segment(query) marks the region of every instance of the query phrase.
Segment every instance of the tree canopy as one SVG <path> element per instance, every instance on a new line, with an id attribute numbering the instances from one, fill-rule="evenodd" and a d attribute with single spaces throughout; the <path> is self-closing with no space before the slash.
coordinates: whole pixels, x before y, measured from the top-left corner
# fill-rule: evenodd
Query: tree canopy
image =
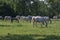
<path id="1" fill-rule="evenodd" d="M 26 15 L 24 16 L 31 15 L 37 15 L 46 16 L 50 16 L 59 15 L 60 11 L 60 0 L 0 0 L 0 15 L 14 15 L 12 16 L 17 15 Z"/>

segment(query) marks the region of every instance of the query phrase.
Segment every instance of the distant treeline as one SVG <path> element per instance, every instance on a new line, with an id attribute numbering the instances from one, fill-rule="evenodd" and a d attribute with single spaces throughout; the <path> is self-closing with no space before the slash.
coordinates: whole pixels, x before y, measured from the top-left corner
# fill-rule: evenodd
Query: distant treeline
<path id="1" fill-rule="evenodd" d="M 35 15 L 46 16 L 50 16 L 51 17 L 57 15 L 59 16 L 60 10 L 60 0 L 47 0 L 43 1 L 37 0 L 0 0 L 0 15 L 5 16 L 5 15 L 10 16 L 23 15 L 25 16 L 30 15 Z"/>

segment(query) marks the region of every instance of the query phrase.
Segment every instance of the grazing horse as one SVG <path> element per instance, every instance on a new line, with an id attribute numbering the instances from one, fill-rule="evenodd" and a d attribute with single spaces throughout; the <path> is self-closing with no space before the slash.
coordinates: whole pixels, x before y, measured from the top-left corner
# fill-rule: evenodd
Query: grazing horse
<path id="1" fill-rule="evenodd" d="M 53 18 L 56 22 L 58 20 L 58 16 L 53 16 Z"/>
<path id="2" fill-rule="evenodd" d="M 33 16 L 28 16 L 28 20 L 31 24 L 32 17 Z"/>
<path id="3" fill-rule="evenodd" d="M 31 24 L 32 16 L 21 16 L 20 19 L 25 21 L 29 21 Z"/>
<path id="4" fill-rule="evenodd" d="M 1 19 L 3 20 L 3 17 L 1 15 L 0 18 Z"/>
<path id="5" fill-rule="evenodd" d="M 25 16 L 21 16 L 20 19 L 21 20 L 25 20 Z"/>
<path id="6" fill-rule="evenodd" d="M 46 28 L 48 26 L 48 22 L 49 20 L 48 19 L 50 18 L 38 16 L 33 16 L 32 18 L 33 24 L 33 28 L 35 23 L 37 27 L 37 22 L 41 23 L 41 28 L 42 26 L 43 25 L 45 24 Z"/>
<path id="7" fill-rule="evenodd" d="M 47 21 L 51 24 L 52 23 L 51 19 L 47 16 L 44 16 L 45 21 Z"/>
<path id="8" fill-rule="evenodd" d="M 12 23 L 14 20 L 18 22 L 19 24 L 19 19 L 15 17 L 12 17 L 11 20 Z"/>
<path id="9" fill-rule="evenodd" d="M 5 22 L 7 20 L 11 20 L 11 16 L 5 16 L 4 18 Z"/>
<path id="10" fill-rule="evenodd" d="M 20 16 L 18 15 L 15 17 L 20 20 Z"/>

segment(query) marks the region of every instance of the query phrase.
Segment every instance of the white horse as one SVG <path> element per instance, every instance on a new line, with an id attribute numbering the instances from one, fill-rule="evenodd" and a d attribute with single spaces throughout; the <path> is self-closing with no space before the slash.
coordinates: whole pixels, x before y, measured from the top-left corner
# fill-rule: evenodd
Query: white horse
<path id="1" fill-rule="evenodd" d="M 11 20 L 11 16 L 5 16 L 4 18 L 5 22 L 7 20 Z"/>
<path id="2" fill-rule="evenodd" d="M 45 17 L 39 16 L 34 16 L 32 17 L 33 23 L 33 28 L 35 23 L 37 27 L 37 22 L 41 23 L 41 28 L 43 24 L 44 26 L 44 23 L 47 28 L 48 25 L 49 17 Z"/>

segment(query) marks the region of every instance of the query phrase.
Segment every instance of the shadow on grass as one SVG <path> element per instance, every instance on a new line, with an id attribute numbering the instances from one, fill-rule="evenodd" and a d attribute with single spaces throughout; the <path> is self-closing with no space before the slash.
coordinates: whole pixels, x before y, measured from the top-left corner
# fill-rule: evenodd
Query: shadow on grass
<path id="1" fill-rule="evenodd" d="M 2 25 L 4 24 L 0 25 L 0 27 L 16 27 L 14 26 L 18 27 L 22 27 L 24 25 Z"/>
<path id="2" fill-rule="evenodd" d="M 60 36 L 52 35 L 40 35 L 36 34 L 38 35 L 34 34 L 36 35 L 31 35 L 29 36 L 36 37 L 45 37 L 43 38 L 39 38 L 36 40 L 60 40 Z"/>
<path id="3" fill-rule="evenodd" d="M 48 36 L 47 36 L 44 38 L 40 38 L 37 40 L 60 40 L 60 36 L 50 35 Z"/>
<path id="4" fill-rule="evenodd" d="M 34 34 L 30 35 L 21 35 L 13 34 L 15 35 L 11 34 L 9 34 L 5 36 L 0 36 L 0 40 L 60 40 L 60 36 L 50 35 L 32 35 Z M 43 38 L 33 39 L 35 38 L 33 37 L 45 37 Z"/>
<path id="5" fill-rule="evenodd" d="M 27 35 L 13 35 L 9 34 L 5 36 L 1 36 L 0 39 L 1 40 L 34 40 L 31 36 Z"/>

